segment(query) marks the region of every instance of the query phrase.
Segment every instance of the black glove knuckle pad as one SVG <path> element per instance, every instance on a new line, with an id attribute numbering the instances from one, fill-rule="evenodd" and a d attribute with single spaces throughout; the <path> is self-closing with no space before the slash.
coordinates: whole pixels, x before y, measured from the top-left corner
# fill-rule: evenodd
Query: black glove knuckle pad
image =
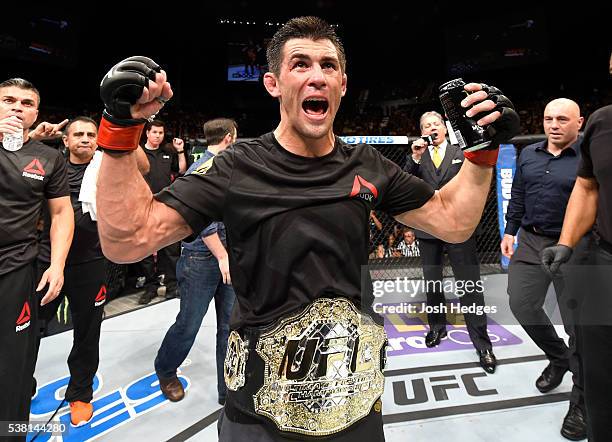
<path id="1" fill-rule="evenodd" d="M 481 84 L 482 89 L 489 94 L 487 98 L 496 104 L 494 111 L 498 111 L 502 114 L 498 119 L 487 127 L 488 134 L 492 137 L 491 146 L 498 146 L 508 141 L 513 137 L 520 132 L 520 119 L 510 99 L 504 95 L 500 89 L 485 84 Z M 476 117 L 481 118 L 485 116 L 485 113 L 481 113 Z"/>
<path id="2" fill-rule="evenodd" d="M 156 73 L 161 71 L 161 67 L 152 60 L 146 57 L 137 56 L 125 59 L 115 65 L 103 79 L 100 86 L 100 95 L 106 108 L 107 113 L 116 118 L 121 119 L 131 119 L 130 106 L 136 103 L 142 94 L 145 87 L 147 87 L 149 79 L 154 81 Z"/>

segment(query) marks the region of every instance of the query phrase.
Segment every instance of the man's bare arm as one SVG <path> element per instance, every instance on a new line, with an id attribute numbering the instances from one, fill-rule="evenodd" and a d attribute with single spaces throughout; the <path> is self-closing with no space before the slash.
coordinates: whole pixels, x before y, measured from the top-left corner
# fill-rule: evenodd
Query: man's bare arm
<path id="1" fill-rule="evenodd" d="M 191 234 L 192 230 L 181 215 L 174 209 L 154 199 L 148 186 L 138 169 L 135 151 L 119 154 L 104 154 L 98 178 L 97 202 L 98 212 L 98 228 L 102 249 L 105 256 L 113 262 L 122 263 L 136 262 L 158 250 Z"/>
<path id="2" fill-rule="evenodd" d="M 587 178 L 577 177 L 573 190 L 571 194 L 564 219 L 562 232 L 558 243 L 573 248 L 580 240 L 593 226 L 596 220 L 599 188 L 595 179 L 591 178 Z"/>
<path id="3" fill-rule="evenodd" d="M 226 250 L 217 233 L 212 234 L 202 238 L 204 243 L 215 257 L 218 260 L 219 266 L 222 276 L 223 283 L 227 284 L 231 284 L 231 278 L 229 268 L 229 262 L 227 250 Z"/>
<path id="4" fill-rule="evenodd" d="M 71 202 L 69 196 L 48 199 L 48 204 L 51 221 L 50 231 L 51 259 L 49 268 L 43 274 L 36 290 L 41 291 L 47 283 L 49 285 L 48 289 L 41 301 L 41 306 L 53 300 L 60 293 L 64 280 L 64 272 L 65 262 L 71 246 L 74 230 L 74 214 Z"/>
<path id="5" fill-rule="evenodd" d="M 456 243 L 463 242 L 471 237 L 481 218 L 488 194 L 493 170 L 489 167 L 478 166 L 468 161 L 464 161 L 463 165 L 458 174 L 431 198 L 428 202 L 418 209 L 413 210 L 397 215 L 395 219 L 404 224 L 427 232 L 447 242 Z"/>
<path id="6" fill-rule="evenodd" d="M 128 58 L 116 64 L 104 77 L 100 85 L 100 91 L 105 107 L 98 134 L 98 144 L 106 150 L 104 154 L 98 177 L 97 204 L 98 212 L 98 229 L 103 253 L 112 261 L 122 263 L 138 261 L 165 246 L 180 240 L 191 233 L 191 229 L 179 213 L 165 204 L 155 200 L 137 165 L 137 151 L 144 122 L 157 114 L 173 94 L 165 72 L 152 60 L 146 57 L 137 56 Z"/>
<path id="7" fill-rule="evenodd" d="M 187 163 L 185 155 L 185 154 L 184 150 L 183 152 L 178 154 L 179 172 L 180 174 L 184 174 L 187 170 Z"/>
<path id="8" fill-rule="evenodd" d="M 141 174 L 144 176 L 148 174 L 150 170 L 150 164 L 148 159 L 144 151 L 141 147 L 139 147 L 135 150 L 136 154 L 136 159 L 138 168 Z"/>

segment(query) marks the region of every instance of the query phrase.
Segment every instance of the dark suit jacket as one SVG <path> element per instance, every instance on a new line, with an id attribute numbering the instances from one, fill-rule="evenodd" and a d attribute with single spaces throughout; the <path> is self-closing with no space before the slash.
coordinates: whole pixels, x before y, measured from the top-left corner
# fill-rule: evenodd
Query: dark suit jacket
<path id="1" fill-rule="evenodd" d="M 413 161 L 411 150 L 407 155 L 406 164 L 404 170 L 422 179 L 431 185 L 436 190 L 440 189 L 446 184 L 459 172 L 464 160 L 463 154 L 459 146 L 448 143 L 446 147 L 445 155 L 439 169 L 435 168 L 429 152 L 429 148 L 425 150 L 418 164 Z M 415 237 L 425 239 L 435 238 L 424 231 L 415 230 Z"/>

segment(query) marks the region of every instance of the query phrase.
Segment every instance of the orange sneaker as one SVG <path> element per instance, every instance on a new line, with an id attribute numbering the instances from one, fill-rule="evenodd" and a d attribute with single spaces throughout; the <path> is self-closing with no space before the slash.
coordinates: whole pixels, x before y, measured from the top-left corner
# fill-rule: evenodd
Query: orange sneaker
<path id="1" fill-rule="evenodd" d="M 93 407 L 91 403 L 77 401 L 75 402 L 70 402 L 70 406 L 71 422 L 72 426 L 77 427 L 87 424 L 91 419 L 93 415 Z"/>

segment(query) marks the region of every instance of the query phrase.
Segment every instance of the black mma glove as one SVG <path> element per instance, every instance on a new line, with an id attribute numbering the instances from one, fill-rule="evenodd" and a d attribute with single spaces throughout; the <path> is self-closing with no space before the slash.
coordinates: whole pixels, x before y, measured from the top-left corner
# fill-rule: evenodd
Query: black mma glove
<path id="1" fill-rule="evenodd" d="M 545 272 L 554 277 L 561 276 L 560 267 L 563 264 L 568 262 L 572 256 L 573 250 L 569 246 L 558 244 L 557 245 L 548 247 L 542 250 L 541 255 L 541 261 Z"/>
<path id="2" fill-rule="evenodd" d="M 520 132 L 520 119 L 515 109 L 513 104 L 497 87 L 481 84 L 483 91 L 487 92 L 488 96 L 486 99 L 493 101 L 496 105 L 495 109 L 501 113 L 501 117 L 487 127 L 488 134 L 492 137 L 491 145 L 486 148 L 492 150 L 497 149 L 500 144 L 504 144 Z M 485 112 L 473 117 L 476 121 L 492 111 Z"/>
<path id="3" fill-rule="evenodd" d="M 496 110 L 501 113 L 500 118 L 488 125 L 486 129 L 489 135 L 492 139 L 490 145 L 483 149 L 471 152 L 464 152 L 465 158 L 478 165 L 489 167 L 495 166 L 497 161 L 499 145 L 505 143 L 520 132 L 520 119 L 514 108 L 512 103 L 497 87 L 481 84 L 482 88 L 488 95 L 487 99 L 492 100 L 497 106 L 491 111 L 483 112 L 471 117 L 476 121 L 492 112 Z"/>
<path id="4" fill-rule="evenodd" d="M 107 150 L 122 151 L 135 150 L 138 146 L 141 134 L 144 127 L 145 119 L 133 119 L 130 109 L 142 95 L 144 88 L 148 86 L 150 80 L 155 81 L 155 74 L 161 72 L 161 67 L 149 58 L 141 56 L 134 56 L 121 61 L 111 68 L 101 81 L 100 88 L 100 95 L 105 107 L 98 134 L 98 144 Z"/>

